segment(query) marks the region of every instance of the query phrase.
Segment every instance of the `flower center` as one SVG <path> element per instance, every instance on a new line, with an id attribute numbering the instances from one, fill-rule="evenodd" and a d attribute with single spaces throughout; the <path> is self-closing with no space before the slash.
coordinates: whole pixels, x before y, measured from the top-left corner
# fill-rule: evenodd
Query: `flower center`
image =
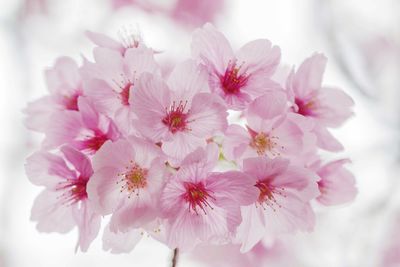
<path id="1" fill-rule="evenodd" d="M 270 180 L 259 180 L 255 185 L 259 190 L 259 194 L 257 202 L 265 209 L 265 205 L 271 208 L 274 212 L 276 211 L 276 207 L 280 208 L 283 207 L 279 204 L 277 202 L 274 195 L 278 194 L 284 197 L 286 197 L 285 193 L 284 192 L 284 188 L 279 188 L 271 185 L 269 181 Z"/>
<path id="2" fill-rule="evenodd" d="M 129 104 L 130 88 L 134 85 L 130 82 L 128 82 L 122 89 L 120 93 L 119 94 L 121 99 L 121 103 L 126 106 L 130 105 Z"/>
<path id="3" fill-rule="evenodd" d="M 220 76 L 220 80 L 223 91 L 224 90 L 225 94 L 238 94 L 243 86 L 245 86 L 249 78 L 249 76 L 245 73 L 239 74 L 241 66 L 237 67 L 235 63 L 231 63 L 231 61 L 228 65 L 227 69 L 225 71 L 224 75 Z"/>
<path id="4" fill-rule="evenodd" d="M 127 171 L 125 171 L 127 172 L 116 174 L 122 178 L 115 183 L 119 184 L 123 184 L 121 186 L 120 192 L 127 191 L 129 192 L 128 198 L 130 198 L 132 193 L 136 193 L 137 197 L 139 194 L 139 190 L 145 188 L 147 185 L 147 180 L 148 170 L 144 168 L 142 168 L 137 164 L 132 161 L 130 161 L 131 165 L 130 167 L 126 167 Z"/>
<path id="5" fill-rule="evenodd" d="M 313 109 L 316 107 L 316 103 L 313 99 L 304 101 L 304 100 L 297 98 L 295 98 L 295 103 L 298 107 L 298 109 L 297 113 L 300 114 L 304 116 L 310 116 L 314 115 Z"/>
<path id="6" fill-rule="evenodd" d="M 172 133 L 176 133 L 177 131 L 181 131 L 188 130 L 187 126 L 188 122 L 187 119 L 188 115 L 188 111 L 186 114 L 185 110 L 187 102 L 183 103 L 181 100 L 177 106 L 175 100 L 172 105 L 171 105 L 169 109 L 166 109 L 166 115 L 162 120 L 163 124 L 167 126 Z"/>
<path id="7" fill-rule="evenodd" d="M 80 92 L 77 92 L 70 96 L 64 96 L 64 105 L 67 110 L 72 110 L 79 111 L 78 104 L 78 99 L 81 94 Z"/>
<path id="8" fill-rule="evenodd" d="M 249 146 L 255 150 L 259 156 L 265 155 L 267 153 L 265 152 L 270 152 L 272 156 L 279 156 L 280 154 L 276 149 L 278 145 L 277 141 L 279 140 L 279 137 L 275 136 L 269 136 L 271 135 L 263 132 L 259 132 L 259 133 L 246 126 L 249 133 L 252 139 L 251 140 L 249 144 Z M 285 147 L 281 146 L 282 150 Z"/>
<path id="9" fill-rule="evenodd" d="M 83 149 L 87 151 L 89 154 L 93 154 L 98 151 L 105 142 L 109 139 L 106 134 L 100 133 L 96 134 L 92 137 L 90 137 L 90 138 L 83 141 Z"/>
<path id="10" fill-rule="evenodd" d="M 206 215 L 206 208 L 208 207 L 212 208 L 208 200 L 210 198 L 215 200 L 210 194 L 208 190 L 205 188 L 204 184 L 200 182 L 198 183 L 186 182 L 184 185 L 186 191 L 183 195 L 183 199 L 189 204 L 189 211 L 191 210 L 195 212 L 197 216 L 198 214 L 198 208 L 200 208 Z"/>
<path id="11" fill-rule="evenodd" d="M 58 196 L 57 199 L 58 199 L 65 205 L 72 205 L 76 203 L 81 200 L 83 200 L 87 198 L 86 186 L 88 181 L 89 180 L 84 178 L 80 177 L 76 179 L 66 179 L 65 181 L 58 183 L 56 189 L 57 191 L 61 190 L 63 191 L 62 195 Z"/>

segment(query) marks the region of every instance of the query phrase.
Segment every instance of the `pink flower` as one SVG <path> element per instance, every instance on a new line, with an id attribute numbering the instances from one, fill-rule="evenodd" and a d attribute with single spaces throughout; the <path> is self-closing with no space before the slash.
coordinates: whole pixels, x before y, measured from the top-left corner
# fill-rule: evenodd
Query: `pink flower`
<path id="1" fill-rule="evenodd" d="M 121 135 L 111 119 L 97 112 L 93 106 L 86 97 L 80 97 L 78 100 L 78 107 L 79 111 L 63 111 L 55 112 L 50 118 L 52 127 L 49 127 L 46 131 L 46 138 L 43 144 L 45 148 L 50 149 L 65 144 L 67 144 L 87 154 L 92 155 L 108 140 L 117 140 Z"/>
<path id="2" fill-rule="evenodd" d="M 223 173 L 213 173 L 212 171 L 218 159 L 218 147 L 214 144 L 209 144 L 206 149 L 199 148 L 187 156 L 183 161 L 178 171 L 168 180 L 163 191 L 160 204 L 164 215 L 166 219 L 165 226 L 167 235 L 166 238 L 167 245 L 172 248 L 178 247 L 183 250 L 189 250 L 201 242 L 223 243 L 227 242 L 234 233 L 241 220 L 240 215 L 240 206 L 252 203 L 256 197 L 255 194 L 256 190 L 250 183 L 243 173 L 236 171 L 231 171 Z"/>
<path id="3" fill-rule="evenodd" d="M 245 159 L 243 170 L 251 179 L 253 184 L 258 190 L 257 200 L 253 204 L 241 208 L 243 221 L 238 229 L 238 240 L 242 243 L 241 252 L 247 252 L 267 234 L 274 236 L 283 233 L 294 232 L 298 230 L 303 231 L 310 231 L 314 228 L 315 219 L 313 211 L 310 205 L 310 201 L 319 195 L 317 184 L 317 176 L 305 168 L 291 165 L 289 160 L 279 158 L 271 159 L 263 157 Z"/>
<path id="4" fill-rule="evenodd" d="M 287 88 L 289 92 L 291 102 L 292 100 L 294 112 L 313 119 L 317 122 L 314 132 L 318 135 L 318 144 L 321 148 L 333 151 L 337 151 L 343 149 L 342 145 L 330 134 L 326 127 L 338 127 L 353 114 L 352 109 L 354 102 L 349 96 L 340 89 L 327 87 L 322 87 L 322 80 L 327 60 L 325 56 L 321 54 L 314 54 L 302 63 L 296 72 L 292 71 L 287 80 Z"/>
<path id="5" fill-rule="evenodd" d="M 279 85 L 270 79 L 280 61 L 280 48 L 271 45 L 270 41 L 265 39 L 261 39 L 250 42 L 245 45 L 234 54 L 228 40 L 209 23 L 194 32 L 192 42 L 192 52 L 193 56 L 204 64 L 207 68 L 209 75 L 209 84 L 212 92 L 222 97 L 230 108 L 236 110 L 242 110 L 255 98 L 263 94 L 266 90 L 279 88 Z"/>
<path id="6" fill-rule="evenodd" d="M 194 61 L 189 60 L 177 66 L 171 74 L 168 81 L 168 86 L 160 77 L 149 74 L 144 74 L 140 80 L 138 88 L 133 93 L 133 109 L 138 118 L 136 125 L 140 133 L 154 142 L 161 142 L 163 151 L 169 156 L 169 162 L 175 166 L 188 154 L 193 151 L 198 147 L 205 147 L 207 139 L 211 138 L 217 133 L 225 130 L 227 123 L 226 118 L 227 114 L 225 106 L 221 100 L 215 98 L 212 94 L 203 92 L 203 90 L 207 90 L 207 75 L 205 71 L 197 66 Z"/>
<path id="7" fill-rule="evenodd" d="M 319 202 L 325 205 L 336 205 L 346 203 L 351 201 L 355 198 L 357 194 L 357 190 L 355 186 L 355 179 L 352 173 L 349 172 L 343 165 L 351 161 L 345 159 L 334 161 L 319 167 L 317 173 L 321 179 L 318 183 L 319 188 L 321 195 L 317 199 Z"/>
<path id="8" fill-rule="evenodd" d="M 223 151 L 225 156 L 230 160 L 235 160 L 240 166 L 244 158 L 260 156 L 267 156 L 272 159 L 278 156 L 290 158 L 297 156 L 307 149 L 314 148 L 313 136 L 310 132 L 312 125 L 309 120 L 305 120 L 300 117 L 293 114 L 286 115 L 287 105 L 286 94 L 282 91 L 268 91 L 264 95 L 257 98 L 250 104 L 249 109 L 246 116 L 247 122 L 246 128 L 232 123 L 225 132 L 225 138 L 223 142 Z"/>
<path id="9" fill-rule="evenodd" d="M 94 49 L 95 63 L 85 62 L 82 72 L 85 78 L 84 88 L 86 93 L 92 100 L 98 111 L 112 118 L 122 133 L 126 136 L 134 133 L 132 122 L 135 117 L 131 110 L 132 98 L 132 93 L 136 87 L 141 74 L 147 72 L 157 74 L 159 73 L 159 69 L 153 57 L 153 50 L 145 47 L 133 48 L 127 50 L 123 57 L 119 52 L 106 48 L 98 47 Z"/>
<path id="10" fill-rule="evenodd" d="M 89 197 L 93 202 L 98 212 L 104 215 L 112 214 L 110 225 L 111 232 L 126 232 L 134 228 L 138 228 L 147 223 L 153 220 L 157 217 L 157 208 L 160 190 L 164 183 L 165 165 L 160 148 L 157 146 L 135 137 L 130 137 L 127 139 L 121 139 L 113 143 L 109 141 L 105 143 L 101 149 L 97 152 L 93 159 L 94 174 L 88 185 L 88 191 Z"/>
<path id="11" fill-rule="evenodd" d="M 47 187 L 36 199 L 32 210 L 31 219 L 38 222 L 37 229 L 42 232 L 56 232 L 65 233 L 69 231 L 76 225 L 79 232 L 79 238 L 77 246 L 83 251 L 86 251 L 91 243 L 97 235 L 100 227 L 100 216 L 93 209 L 88 199 L 86 188 L 87 184 L 93 173 L 92 167 L 89 159 L 83 154 L 68 146 L 61 147 L 61 155 L 57 155 L 47 152 L 41 151 L 34 154 L 27 159 L 26 172 L 31 182 L 37 185 Z"/>
<path id="12" fill-rule="evenodd" d="M 54 67 L 45 72 L 46 76 L 47 87 L 50 92 L 50 94 L 28 104 L 28 106 L 24 111 L 27 116 L 25 123 L 29 129 L 42 132 L 46 130 L 50 125 L 51 122 L 50 117 L 56 111 L 78 111 L 78 97 L 83 94 L 81 77 L 79 73 L 77 64 L 70 58 L 66 57 L 60 57 L 55 63 Z"/>

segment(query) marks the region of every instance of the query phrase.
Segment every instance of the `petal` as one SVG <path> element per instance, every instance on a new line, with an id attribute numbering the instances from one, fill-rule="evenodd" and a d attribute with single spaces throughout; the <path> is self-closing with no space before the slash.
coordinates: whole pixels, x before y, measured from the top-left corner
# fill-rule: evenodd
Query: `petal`
<path id="1" fill-rule="evenodd" d="M 93 172 L 90 159 L 87 156 L 80 152 L 69 146 L 63 146 L 62 148 L 61 146 L 61 151 L 64 155 L 65 157 L 75 168 L 79 172 L 81 176 L 88 179 L 92 176 Z"/>
<path id="2" fill-rule="evenodd" d="M 118 51 L 121 53 L 124 51 L 124 47 L 119 43 L 113 39 L 103 34 L 89 31 L 85 31 L 85 34 L 87 38 L 95 44 L 101 47 L 103 47 Z"/>
<path id="3" fill-rule="evenodd" d="M 100 215 L 92 211 L 87 201 L 83 201 L 78 209 L 75 209 L 73 214 L 78 227 L 79 237 L 76 249 L 76 251 L 79 247 L 82 252 L 86 252 L 92 242 L 98 235 L 100 229 L 101 219 Z"/>
<path id="4" fill-rule="evenodd" d="M 317 138 L 317 143 L 318 147 L 319 147 L 326 150 L 334 152 L 342 151 L 344 148 L 342 144 L 331 134 L 327 128 L 321 125 L 317 125 L 314 129 L 314 133 L 316 134 Z"/>
<path id="5" fill-rule="evenodd" d="M 74 227 L 76 223 L 75 223 L 72 211 L 74 206 L 67 205 L 61 203 L 59 198 L 62 193 L 43 190 L 38 196 L 35 200 L 32 208 L 31 215 L 31 221 L 37 221 L 37 227 L 38 231 L 43 232 L 54 232 L 65 233 L 70 231 Z"/>
<path id="6" fill-rule="evenodd" d="M 87 191 L 88 197 L 95 211 L 103 215 L 107 215 L 111 213 L 115 210 L 119 203 L 123 195 L 120 191 L 120 187 L 117 183 L 119 178 L 118 174 L 119 170 L 115 168 L 111 167 L 103 167 L 103 168 L 96 170 L 91 178 L 87 184 Z"/>
<path id="7" fill-rule="evenodd" d="M 271 76 L 279 64 L 280 60 L 280 48 L 276 46 L 272 46 L 270 41 L 265 39 L 258 39 L 250 42 L 244 45 L 236 54 L 236 58 L 239 64 L 243 64 L 242 65 L 241 71 L 246 73 L 250 75 L 261 75 L 265 77 Z"/>
<path id="8" fill-rule="evenodd" d="M 301 98 L 308 96 L 312 92 L 321 88 L 322 80 L 326 65 L 327 59 L 323 54 L 315 53 L 310 57 L 305 60 L 300 66 L 297 71 L 293 83 L 294 91 L 296 96 Z"/>
<path id="9" fill-rule="evenodd" d="M 262 213 L 262 209 L 258 208 L 254 205 L 249 205 L 251 206 L 242 207 L 241 212 L 243 220 L 241 224 L 238 228 L 238 232 L 237 237 L 242 244 L 240 251 L 243 253 L 250 251 L 263 237 L 265 234 L 265 226 L 264 217 Z"/>
<path id="10" fill-rule="evenodd" d="M 176 100 L 181 101 L 188 101 L 190 106 L 190 104 L 194 95 L 200 92 L 209 92 L 208 83 L 208 76 L 207 72 L 204 68 L 200 68 L 197 63 L 193 60 L 186 60 L 176 66 L 170 75 L 168 81 L 169 88 L 174 91 L 174 95 L 176 96 Z"/>
<path id="11" fill-rule="evenodd" d="M 61 57 L 56 60 L 53 69 L 46 70 L 45 74 L 46 78 L 47 86 L 51 93 L 63 93 L 61 94 L 69 93 L 78 89 L 81 79 L 78 70 L 78 66 L 74 60 L 68 57 Z"/>
<path id="12" fill-rule="evenodd" d="M 91 79 L 84 83 L 84 89 L 86 94 L 91 100 L 93 104 L 99 112 L 109 116 L 114 116 L 116 110 L 122 106 L 121 101 L 117 92 L 113 91 L 113 90 L 105 81 L 97 79 Z"/>
<path id="13" fill-rule="evenodd" d="M 187 133 L 178 132 L 173 135 L 173 139 L 167 142 L 163 142 L 162 147 L 163 152 L 168 156 L 168 162 L 173 166 L 179 166 L 181 162 L 185 157 L 187 155 L 192 152 L 197 148 L 206 146 L 206 142 L 205 138 L 199 138 Z"/>
<path id="14" fill-rule="evenodd" d="M 343 165 L 350 161 L 346 160 L 337 160 L 323 166 L 318 172 L 321 179 L 318 183 L 321 193 L 321 194 L 317 199 L 319 202 L 325 205 L 337 205 L 353 201 L 357 194 L 357 190 L 355 184 L 355 179 L 353 174 L 346 169 Z"/>
<path id="15" fill-rule="evenodd" d="M 226 158 L 230 160 L 236 160 L 242 156 L 246 148 L 250 142 L 250 137 L 248 133 L 244 128 L 239 125 L 235 124 L 230 124 L 225 132 L 225 138 L 222 145 L 223 147 L 223 153 Z"/>
<path id="16" fill-rule="evenodd" d="M 207 93 L 198 93 L 193 99 L 193 103 L 190 109 L 190 112 L 188 118 L 190 122 L 189 126 L 192 134 L 200 138 L 209 138 L 213 135 L 218 132 L 222 132 L 226 129 L 227 125 L 227 119 L 228 113 L 227 113 L 225 105 L 217 98 L 211 94 Z"/>
<path id="17" fill-rule="evenodd" d="M 134 78 L 138 79 L 141 73 L 148 72 L 154 74 L 159 74 L 160 70 L 154 58 L 154 53 L 152 49 L 144 47 L 139 47 L 141 48 L 129 49 L 127 50 L 124 56 L 124 61 L 128 69 L 128 74 L 133 74 Z"/>
<path id="18" fill-rule="evenodd" d="M 102 237 L 103 243 L 103 249 L 112 253 L 118 254 L 121 253 L 128 253 L 132 251 L 141 239 L 143 235 L 143 230 L 139 229 L 133 229 L 126 232 L 120 232 L 116 233 L 111 231 L 109 224 L 108 224 L 104 231 L 103 238 Z"/>
<path id="19" fill-rule="evenodd" d="M 228 41 L 223 34 L 216 30 L 214 26 L 208 23 L 201 28 L 195 30 L 192 37 L 192 41 L 191 45 L 192 55 L 194 58 L 202 60 L 204 64 L 209 65 L 216 69 L 217 72 L 221 74 L 225 72 L 225 69 L 228 65 L 229 61 L 233 59 L 233 52 L 231 47 Z"/>
<path id="20" fill-rule="evenodd" d="M 261 96 L 255 99 L 249 106 L 249 113 L 255 114 L 261 117 L 266 120 L 276 118 L 274 117 L 285 115 L 287 108 L 287 100 L 286 95 L 284 91 L 278 90 L 280 91 L 268 91 Z"/>
<path id="21" fill-rule="evenodd" d="M 41 186 L 45 186 L 48 188 L 54 188 L 60 181 L 60 179 L 65 179 L 73 177 L 77 177 L 76 176 L 75 172 L 68 168 L 64 160 L 60 157 L 44 151 L 39 151 L 27 158 L 25 168 L 26 173 L 29 179 L 33 184 Z"/>
<path id="22" fill-rule="evenodd" d="M 165 111 L 170 105 L 170 92 L 168 88 L 161 78 L 148 74 L 143 74 L 140 79 L 137 89 L 133 92 L 132 101 L 133 110 L 136 114 L 139 120 L 138 129 L 149 138 L 158 142 L 160 137 L 167 131 L 167 127 L 161 122 L 165 115 Z M 142 129 L 142 124 L 145 126 Z"/>
<path id="23" fill-rule="evenodd" d="M 120 139 L 114 142 L 109 141 L 105 142 L 101 148 L 97 152 L 93 158 L 92 162 L 93 168 L 95 171 L 102 168 L 107 167 L 117 168 L 120 169 L 124 169 L 129 161 L 135 159 L 135 153 L 129 141 L 124 139 Z"/>

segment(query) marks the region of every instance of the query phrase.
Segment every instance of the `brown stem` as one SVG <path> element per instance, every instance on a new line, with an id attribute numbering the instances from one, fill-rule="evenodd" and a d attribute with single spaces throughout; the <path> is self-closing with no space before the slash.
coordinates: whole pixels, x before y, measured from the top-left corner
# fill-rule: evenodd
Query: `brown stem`
<path id="1" fill-rule="evenodd" d="M 178 254 L 179 254 L 178 248 L 175 248 L 173 251 L 172 266 L 173 267 L 177 267 L 178 258 Z"/>

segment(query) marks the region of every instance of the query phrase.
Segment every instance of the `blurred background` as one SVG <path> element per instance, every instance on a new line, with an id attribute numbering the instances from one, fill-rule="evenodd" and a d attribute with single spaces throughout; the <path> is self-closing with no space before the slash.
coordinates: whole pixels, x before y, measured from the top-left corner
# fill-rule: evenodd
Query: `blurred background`
<path id="1" fill-rule="evenodd" d="M 23 165 L 26 157 L 39 147 L 41 137 L 24 129 L 22 111 L 28 102 L 46 94 L 43 71 L 60 56 L 69 56 L 81 62 L 83 54 L 90 58 L 93 46 L 84 35 L 85 30 L 101 32 L 116 38 L 121 26 L 132 25 L 139 28 L 146 44 L 163 52 L 160 59 L 166 64 L 189 57 L 191 31 L 207 21 L 213 22 L 227 37 L 236 49 L 251 39 L 266 38 L 282 48 L 282 61 L 298 65 L 316 50 L 326 54 L 329 60 L 323 84 L 340 86 L 356 100 L 355 116 L 334 133 L 343 143 L 347 150 L 338 156 L 350 157 L 353 163 L 350 167 L 356 176 L 359 193 L 355 201 L 349 205 L 318 210 L 317 230 L 311 234 L 301 234 L 283 239 L 278 252 L 264 266 L 309 267 L 385 267 L 400 266 L 400 137 L 400 0 L 282 0 L 278 1 L 268 0 L 149 0 L 0 0 L 0 260 L 0 267 L 61 266 L 125 266 L 156 267 L 168 266 L 171 254 L 168 248 L 148 238 L 144 238 L 132 253 L 125 255 L 113 255 L 102 251 L 100 237 L 93 243 L 87 254 L 73 252 L 78 233 L 74 232 L 64 235 L 38 233 L 29 218 L 33 200 L 41 189 L 30 184 L 24 173 Z M 214 256 L 200 252 L 181 256 L 180 266 L 230 266 L 229 263 L 201 264 L 198 259 Z"/>

